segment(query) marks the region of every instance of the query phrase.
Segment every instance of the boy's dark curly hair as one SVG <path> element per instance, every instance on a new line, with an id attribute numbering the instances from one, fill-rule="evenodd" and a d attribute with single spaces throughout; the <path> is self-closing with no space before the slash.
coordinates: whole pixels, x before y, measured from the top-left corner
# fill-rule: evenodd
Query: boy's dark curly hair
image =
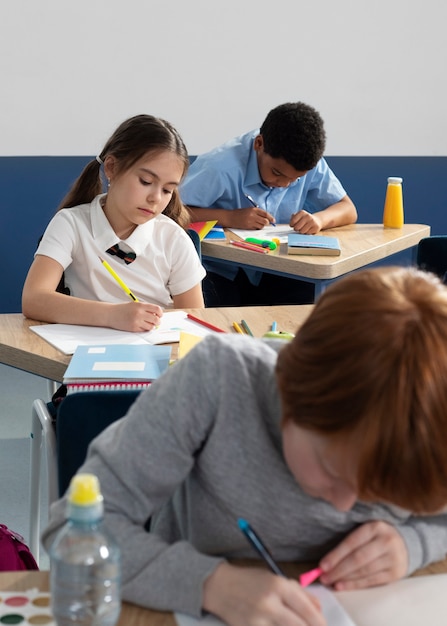
<path id="1" fill-rule="evenodd" d="M 270 111 L 261 127 L 260 132 L 263 138 L 265 152 L 274 158 L 281 158 L 298 171 L 307 171 L 315 167 L 324 152 L 326 139 L 323 120 L 320 115 L 313 107 L 301 102 L 295 103 L 286 103 L 278 106 Z"/>

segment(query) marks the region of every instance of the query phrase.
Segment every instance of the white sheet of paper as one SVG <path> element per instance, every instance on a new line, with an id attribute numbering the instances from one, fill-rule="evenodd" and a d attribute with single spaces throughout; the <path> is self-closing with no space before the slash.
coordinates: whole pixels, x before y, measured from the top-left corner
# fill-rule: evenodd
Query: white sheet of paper
<path id="1" fill-rule="evenodd" d="M 250 237 L 267 240 L 271 240 L 274 238 L 278 238 L 281 243 L 287 243 L 287 235 L 296 232 L 287 224 L 279 224 L 275 227 L 271 225 L 259 230 L 243 230 L 230 228 L 229 230 L 243 239 Z"/>
<path id="2" fill-rule="evenodd" d="M 353 619 L 357 626 L 447 626 L 447 573 L 427 576 L 418 576 L 402 580 L 383 586 L 348 592 L 339 592 L 335 594 L 340 603 Z"/>
<path id="3" fill-rule="evenodd" d="M 321 585 L 315 584 L 306 589 L 319 599 L 323 613 L 326 619 L 328 626 L 357 626 L 351 619 L 337 600 L 334 594 L 328 589 Z M 175 613 L 175 618 L 178 626 L 221 626 L 225 623 L 213 616 L 208 615 L 198 620 L 189 616 L 179 613 Z M 375 626 L 383 626 L 383 624 L 376 623 Z"/>
<path id="4" fill-rule="evenodd" d="M 121 344 L 136 344 L 149 343 L 153 345 L 178 342 L 182 330 L 201 337 L 214 332 L 214 331 L 191 320 L 187 316 L 186 312 L 177 310 L 165 312 L 162 317 L 159 327 L 151 331 L 143 333 L 135 333 L 107 328 L 91 326 L 60 324 L 50 324 L 30 326 L 30 330 L 34 332 L 65 354 L 73 354 L 78 345 Z"/>

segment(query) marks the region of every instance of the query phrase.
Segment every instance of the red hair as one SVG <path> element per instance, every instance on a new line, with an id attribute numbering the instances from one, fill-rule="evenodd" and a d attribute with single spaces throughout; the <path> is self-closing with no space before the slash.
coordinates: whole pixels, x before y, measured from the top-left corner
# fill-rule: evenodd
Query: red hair
<path id="1" fill-rule="evenodd" d="M 335 283 L 321 296 L 308 320 L 302 325 L 293 341 L 280 351 L 277 367 L 277 378 L 283 402 L 284 418 L 292 420 L 300 426 L 334 437 L 350 436 L 356 442 L 357 480 L 359 498 L 387 501 L 416 512 L 434 512 L 447 505 L 447 288 L 433 275 L 410 268 L 382 268 L 358 272 Z"/>

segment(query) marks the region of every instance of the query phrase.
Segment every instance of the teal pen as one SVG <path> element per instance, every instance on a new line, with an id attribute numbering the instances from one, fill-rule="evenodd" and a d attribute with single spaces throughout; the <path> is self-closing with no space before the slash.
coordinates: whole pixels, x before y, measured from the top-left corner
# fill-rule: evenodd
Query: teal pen
<path id="1" fill-rule="evenodd" d="M 245 519 L 239 517 L 238 524 L 240 529 L 244 534 L 249 542 L 273 572 L 278 575 L 285 577 L 284 573 L 276 562 L 271 554 L 259 536 Z"/>
<path id="2" fill-rule="evenodd" d="M 249 201 L 252 205 L 253 207 L 257 208 L 261 208 L 254 200 L 250 195 L 244 193 L 244 195 Z M 270 222 L 271 225 L 275 227 L 276 227 L 276 223 L 274 222 Z"/>
<path id="3" fill-rule="evenodd" d="M 277 330 L 277 325 L 276 321 L 273 321 L 271 325 L 271 331 L 272 331 L 276 332 Z"/>
<path id="4" fill-rule="evenodd" d="M 253 334 L 247 323 L 243 318 L 241 321 L 241 325 L 245 331 L 248 335 L 253 336 Z"/>

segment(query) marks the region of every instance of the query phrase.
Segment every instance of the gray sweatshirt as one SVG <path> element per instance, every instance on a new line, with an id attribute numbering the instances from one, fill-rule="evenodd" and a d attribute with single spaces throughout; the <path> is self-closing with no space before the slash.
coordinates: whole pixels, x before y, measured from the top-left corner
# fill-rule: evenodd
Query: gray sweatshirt
<path id="1" fill-rule="evenodd" d="M 257 557 L 238 527 L 237 518 L 242 517 L 251 522 L 278 561 L 318 560 L 359 524 L 373 520 L 383 520 L 395 525 L 405 541 L 409 556 L 409 572 L 444 557 L 447 551 L 447 515 L 417 517 L 395 507 L 358 503 L 348 512 L 340 512 L 324 501 L 306 495 L 292 476 L 283 457 L 280 426 L 281 408 L 274 372 L 277 353 L 275 346 L 250 337 L 226 335 L 208 337 L 140 395 L 126 416 L 112 425 L 93 441 L 82 471 L 95 473 L 99 478 L 105 504 L 105 523 L 122 547 L 123 595 L 125 600 L 156 609 L 180 611 L 197 616 L 201 614 L 203 582 L 224 558 L 253 558 Z M 65 499 L 52 505 L 50 523 L 42 536 L 47 550 L 64 521 Z M 150 517 L 150 533 L 144 528 Z"/>

